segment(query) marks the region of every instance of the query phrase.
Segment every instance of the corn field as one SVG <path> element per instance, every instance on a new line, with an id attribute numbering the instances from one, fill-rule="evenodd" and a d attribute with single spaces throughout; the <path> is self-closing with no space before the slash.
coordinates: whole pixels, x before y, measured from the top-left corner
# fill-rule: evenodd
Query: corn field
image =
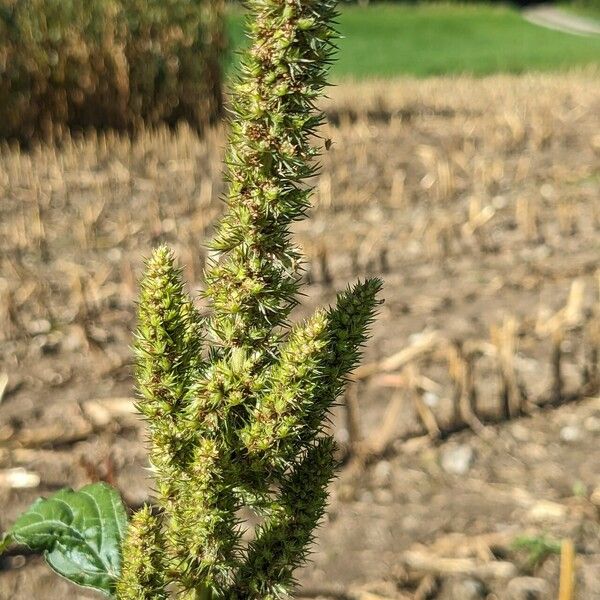
<path id="1" fill-rule="evenodd" d="M 324 105 L 329 120 L 320 133 L 325 144 L 312 217 L 297 227 L 297 239 L 307 257 L 305 310 L 334 299 L 334 291 L 356 277 L 383 275 L 385 301 L 366 358 L 332 423 L 346 467 L 335 487 L 332 516 L 315 557 L 317 568 L 300 574 L 309 598 L 447 598 L 456 576 L 480 579 L 490 588 L 523 570 L 510 541 L 516 534 L 505 522 L 526 533 L 571 537 L 600 556 L 593 464 L 594 431 L 599 431 L 600 272 L 598 262 L 600 222 L 600 88 L 591 84 L 595 71 L 564 74 L 418 80 L 338 85 Z M 132 413 L 130 340 L 142 257 L 161 241 L 172 245 L 185 269 L 185 277 L 198 290 L 209 253 L 205 245 L 222 210 L 221 152 L 226 134 L 219 124 L 200 137 L 188 124 L 175 128 L 141 129 L 135 138 L 109 131 L 64 137 L 61 146 L 34 144 L 28 153 L 6 143 L 0 150 L 0 387 L 0 499 L 9 508 L 3 526 L 34 497 L 61 484 L 76 486 L 94 479 L 127 482 L 128 504 L 139 507 L 148 495 L 143 429 Z M 0 578 L 0 597 L 30 598 L 45 589 L 36 562 L 21 568 L 15 557 Z M 452 479 L 442 468 L 446 450 L 471 439 L 482 466 L 466 479 Z M 571 468 L 560 471 L 554 443 L 540 446 L 550 430 Z M 575 442 L 574 423 L 580 411 L 591 440 Z M 501 446 L 510 458 L 499 466 L 489 457 Z M 558 558 L 551 556 L 545 565 L 550 581 L 558 571 Z M 361 565 L 359 575 L 347 572 L 348 561 Z M 583 580 L 581 590 L 597 590 Z"/>
<path id="2" fill-rule="evenodd" d="M 182 120 L 199 130 L 218 119 L 222 109 L 220 63 L 225 48 L 221 0 L 195 0 L 191 2 L 144 0 L 34 0 L 27 2 L 1 0 L 0 10 L 0 138 L 28 143 L 33 138 L 60 140 L 68 131 L 81 132 L 94 128 L 136 131 L 142 126 L 173 125 Z"/>

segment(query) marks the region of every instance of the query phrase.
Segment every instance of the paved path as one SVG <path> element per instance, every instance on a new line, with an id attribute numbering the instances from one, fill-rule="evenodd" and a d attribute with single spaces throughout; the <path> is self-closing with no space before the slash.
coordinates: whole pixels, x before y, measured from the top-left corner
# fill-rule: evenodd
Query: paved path
<path id="1" fill-rule="evenodd" d="M 593 19 L 575 15 L 550 5 L 539 5 L 524 10 L 523 15 L 526 20 L 537 25 L 577 35 L 586 36 L 600 35 L 600 22 Z"/>

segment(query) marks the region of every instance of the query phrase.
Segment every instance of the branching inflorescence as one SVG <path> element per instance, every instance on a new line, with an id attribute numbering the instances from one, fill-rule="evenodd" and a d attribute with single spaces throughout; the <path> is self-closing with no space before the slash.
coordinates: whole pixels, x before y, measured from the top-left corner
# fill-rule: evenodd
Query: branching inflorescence
<path id="1" fill-rule="evenodd" d="M 228 208 L 211 246 L 219 256 L 207 270 L 205 295 L 212 309 L 206 320 L 198 315 L 183 288 L 181 275 L 168 248 L 155 250 L 142 284 L 137 345 L 140 408 L 150 426 L 152 464 L 156 475 L 159 509 L 155 517 L 145 509 L 134 517 L 124 549 L 124 572 L 117 589 L 120 600 L 167 599 L 169 581 L 184 598 L 271 599 L 286 597 L 293 585 L 293 571 L 305 560 L 315 529 L 325 509 L 328 485 L 335 471 L 334 442 L 325 429 L 328 413 L 356 363 L 377 303 L 378 280 L 366 281 L 340 295 L 336 307 L 320 311 L 300 325 L 291 327 L 287 318 L 297 302 L 302 261 L 289 236 L 292 223 L 306 216 L 311 190 L 305 182 L 317 173 L 312 138 L 323 117 L 314 107 L 325 85 L 326 70 L 334 51 L 336 4 L 333 0 L 251 0 L 250 47 L 243 56 L 241 76 L 234 87 L 229 147 L 227 152 Z M 240 513 L 246 507 L 263 519 L 247 543 Z"/>
<path id="2" fill-rule="evenodd" d="M 149 260 L 142 283 L 136 344 L 139 409 L 148 421 L 151 463 L 156 481 L 156 508 L 145 507 L 132 516 L 125 534 L 126 514 L 116 492 L 103 484 L 88 486 L 79 492 L 63 491 L 47 500 L 40 499 L 15 525 L 0 545 L 23 542 L 45 553 L 51 566 L 74 581 L 95 588 L 121 600 L 164 600 L 175 597 L 185 600 L 274 600 L 288 596 L 294 585 L 294 570 L 305 561 L 317 526 L 325 510 L 328 486 L 336 468 L 335 445 L 327 427 L 329 412 L 356 363 L 375 311 L 380 280 L 365 280 L 339 295 L 336 306 L 316 313 L 304 322 L 292 327 L 288 317 L 296 305 L 302 273 L 300 254 L 291 243 L 291 224 L 307 215 L 311 190 L 307 181 L 317 173 L 313 140 L 323 117 L 314 106 L 325 85 L 325 73 L 334 51 L 335 0 L 249 0 L 251 45 L 243 57 L 242 72 L 233 92 L 230 142 L 227 154 L 228 207 L 212 245 L 216 257 L 206 272 L 205 296 L 210 308 L 208 316 L 201 316 L 183 287 L 182 274 L 169 248 L 159 247 Z"/>

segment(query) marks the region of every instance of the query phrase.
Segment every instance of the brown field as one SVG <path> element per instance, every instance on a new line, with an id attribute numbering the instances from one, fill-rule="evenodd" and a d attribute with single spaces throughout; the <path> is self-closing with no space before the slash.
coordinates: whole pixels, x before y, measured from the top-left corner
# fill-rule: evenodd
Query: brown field
<path id="1" fill-rule="evenodd" d="M 537 564 L 513 543 L 520 534 L 552 541 L 571 539 L 576 547 L 577 596 L 582 600 L 600 597 L 600 410 L 598 359 L 600 338 L 600 88 L 597 71 L 548 76 L 441 79 L 342 85 L 331 90 L 323 136 L 334 143 L 323 156 L 311 218 L 297 227 L 297 238 L 307 254 L 307 296 L 298 315 L 333 299 L 335 292 L 357 277 L 376 274 L 385 278 L 385 303 L 355 384 L 333 420 L 346 466 L 333 486 L 331 508 L 311 565 L 298 574 L 306 597 L 378 600 L 557 598 L 560 560 L 554 552 Z M 42 146 L 27 153 L 4 147 L 0 151 L 0 529 L 4 529 L 35 497 L 102 478 L 117 484 L 132 507 L 142 504 L 150 495 L 143 426 L 132 412 L 131 344 L 138 280 L 144 256 L 162 240 L 176 248 L 192 290 L 201 288 L 207 240 L 222 209 L 221 157 L 225 136 L 219 129 L 202 139 L 185 129 L 142 134 L 135 141 L 111 135 L 67 141 L 59 148 Z M 36 558 L 13 554 L 0 564 L 0 600 L 95 598 L 58 580 Z M 530 597 L 521 589 L 523 575 L 536 575 L 548 589 Z"/>

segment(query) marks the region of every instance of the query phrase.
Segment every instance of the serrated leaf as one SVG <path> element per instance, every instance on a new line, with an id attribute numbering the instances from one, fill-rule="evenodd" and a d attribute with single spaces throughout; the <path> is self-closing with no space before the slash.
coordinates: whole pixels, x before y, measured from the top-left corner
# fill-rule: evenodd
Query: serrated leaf
<path id="1" fill-rule="evenodd" d="M 84 487 L 76 492 L 70 489 L 63 489 L 47 499 L 40 498 L 18 519 L 7 534 L 5 541 L 26 545 L 34 551 L 43 553 L 49 565 L 58 573 L 76 584 L 98 590 L 109 596 L 113 594 L 121 569 L 121 546 L 127 525 L 127 515 L 118 492 L 105 483 L 97 483 Z"/>

